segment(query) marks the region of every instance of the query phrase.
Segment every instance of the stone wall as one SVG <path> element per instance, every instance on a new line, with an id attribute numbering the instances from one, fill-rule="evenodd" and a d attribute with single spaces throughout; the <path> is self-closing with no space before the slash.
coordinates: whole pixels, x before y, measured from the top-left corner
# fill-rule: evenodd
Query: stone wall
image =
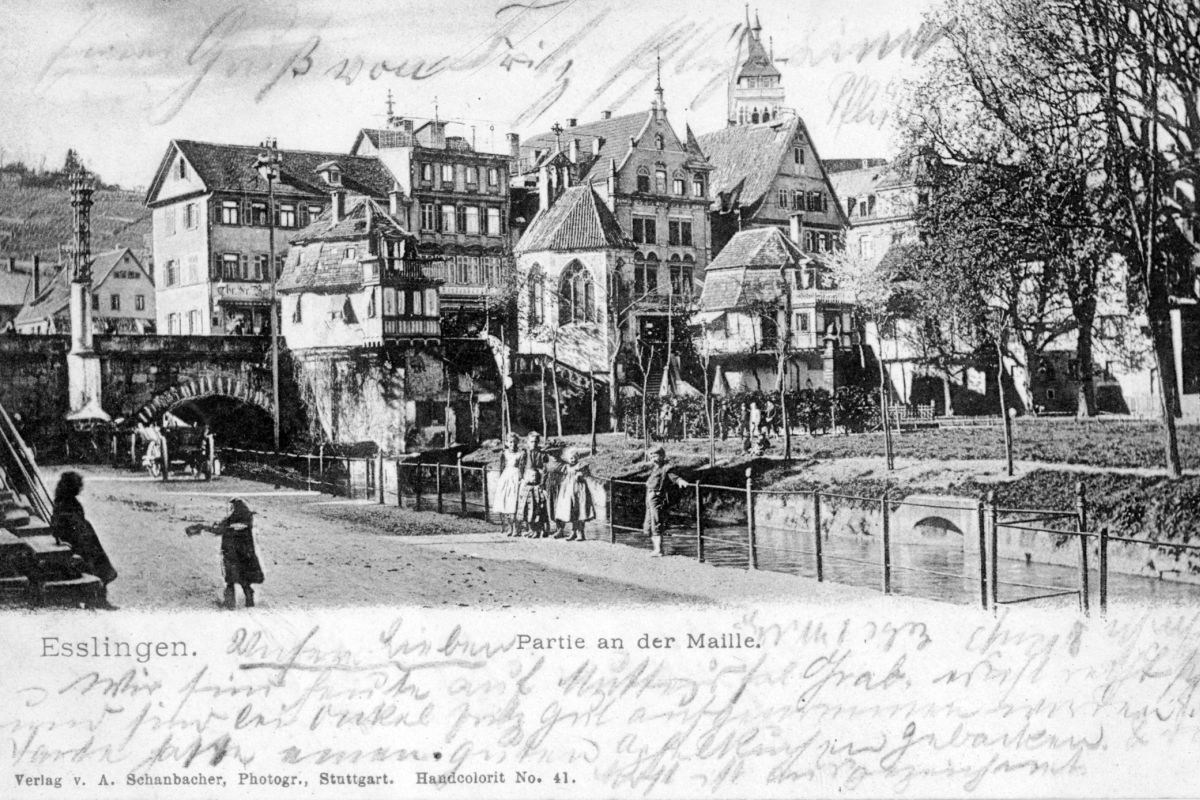
<path id="1" fill-rule="evenodd" d="M 70 347 L 70 337 L 65 335 L 38 336 L 0 335 L 0 402 L 10 414 L 20 413 L 22 434 L 35 439 L 34 432 L 45 431 L 47 435 L 59 429 L 68 410 L 68 375 L 66 355 Z"/>

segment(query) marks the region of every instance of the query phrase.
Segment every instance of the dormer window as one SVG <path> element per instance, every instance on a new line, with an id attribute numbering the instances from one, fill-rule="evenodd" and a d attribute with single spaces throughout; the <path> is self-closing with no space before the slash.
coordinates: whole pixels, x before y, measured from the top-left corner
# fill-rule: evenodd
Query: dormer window
<path id="1" fill-rule="evenodd" d="M 339 186 L 342 184 L 341 171 L 336 167 L 331 167 L 326 174 L 326 179 L 329 184 L 335 186 Z"/>

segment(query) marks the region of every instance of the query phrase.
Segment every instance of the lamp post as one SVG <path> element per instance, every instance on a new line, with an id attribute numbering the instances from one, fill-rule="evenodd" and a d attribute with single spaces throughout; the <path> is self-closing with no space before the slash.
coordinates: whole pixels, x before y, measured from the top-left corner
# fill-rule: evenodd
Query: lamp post
<path id="1" fill-rule="evenodd" d="M 255 168 L 268 183 L 268 205 L 267 212 L 269 236 L 269 255 L 268 270 L 270 278 L 270 321 L 273 417 L 273 436 L 274 450 L 278 453 L 280 445 L 279 343 L 279 318 L 277 302 L 277 272 L 274 235 L 275 231 L 275 215 L 274 182 L 279 178 L 282 160 L 277 148 L 276 139 L 270 138 L 263 141 L 264 151 L 258 157 L 255 163 Z"/>

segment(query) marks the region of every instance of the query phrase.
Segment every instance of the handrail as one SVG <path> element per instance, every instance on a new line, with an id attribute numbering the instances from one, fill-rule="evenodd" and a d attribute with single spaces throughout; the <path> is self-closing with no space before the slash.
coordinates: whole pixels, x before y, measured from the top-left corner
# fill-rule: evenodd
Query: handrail
<path id="1" fill-rule="evenodd" d="M 44 521 L 48 522 L 52 516 L 53 505 L 50 494 L 42 479 L 36 464 L 30 456 L 30 452 L 16 428 L 6 409 L 0 404 L 0 422 L 3 426 L 0 437 L 5 442 L 6 450 L 24 483 L 25 493 Z"/>

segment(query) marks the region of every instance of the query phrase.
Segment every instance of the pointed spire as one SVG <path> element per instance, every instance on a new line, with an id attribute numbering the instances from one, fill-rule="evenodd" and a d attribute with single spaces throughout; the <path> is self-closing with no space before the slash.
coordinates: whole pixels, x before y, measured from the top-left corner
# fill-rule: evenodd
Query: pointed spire
<path id="1" fill-rule="evenodd" d="M 749 6 L 748 1 L 745 5 L 745 16 L 746 18 L 745 23 L 745 27 L 748 32 L 751 28 Z"/>
<path id="2" fill-rule="evenodd" d="M 756 35 L 756 36 L 761 33 L 762 27 L 759 18 L 758 12 L 756 9 L 755 16 L 755 24 L 753 29 Z"/>
<path id="3" fill-rule="evenodd" d="M 660 118 L 664 115 L 666 110 L 664 96 L 664 91 L 661 82 L 661 56 L 656 48 L 656 76 L 655 99 L 653 103 L 654 113 Z"/>
<path id="4" fill-rule="evenodd" d="M 386 105 L 387 111 L 387 120 L 390 122 L 394 117 L 394 102 L 392 92 L 389 88 L 387 95 Z"/>

